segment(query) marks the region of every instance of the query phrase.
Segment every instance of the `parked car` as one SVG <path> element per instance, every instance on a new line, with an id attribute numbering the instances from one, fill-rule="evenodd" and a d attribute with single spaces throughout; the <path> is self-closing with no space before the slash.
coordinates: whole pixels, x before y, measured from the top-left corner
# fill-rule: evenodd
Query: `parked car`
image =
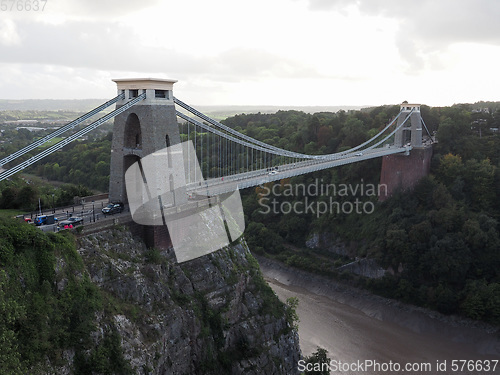
<path id="1" fill-rule="evenodd" d="M 36 226 L 40 226 L 45 224 L 46 222 L 46 216 L 44 215 L 40 216 L 35 217 L 34 222 Z"/>
<path id="2" fill-rule="evenodd" d="M 70 225 L 75 226 L 81 224 L 83 224 L 83 218 L 79 217 L 71 217 L 66 220 L 60 221 L 59 224 L 60 227 L 68 226 Z"/>
<path id="3" fill-rule="evenodd" d="M 52 215 L 40 215 L 42 216 L 37 216 L 34 221 L 36 226 L 55 224 L 53 223 L 57 222 L 57 218 Z"/>
<path id="4" fill-rule="evenodd" d="M 102 209 L 102 213 L 105 215 L 110 214 L 120 213 L 123 211 L 124 207 L 123 203 L 119 202 L 115 202 L 117 203 L 111 203 Z"/>

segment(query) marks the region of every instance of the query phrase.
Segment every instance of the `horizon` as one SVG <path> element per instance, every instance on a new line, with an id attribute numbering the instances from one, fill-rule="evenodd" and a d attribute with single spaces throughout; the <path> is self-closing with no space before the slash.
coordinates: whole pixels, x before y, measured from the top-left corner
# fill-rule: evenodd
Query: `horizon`
<path id="1" fill-rule="evenodd" d="M 396 103 L 370 104 L 313 104 L 307 105 L 295 104 L 237 104 L 209 104 L 195 103 L 191 105 L 194 107 L 217 108 L 338 108 L 345 107 L 351 109 L 366 109 L 389 106 L 398 105 L 402 104 L 403 101 Z M 89 97 L 87 98 L 28 98 L 24 99 L 16 98 L 0 98 L 0 102 L 11 102 L 15 103 L 43 101 L 62 101 L 78 101 L 83 102 L 87 101 L 104 102 L 111 98 L 105 98 Z M 485 99 L 472 102 L 459 102 L 448 105 L 431 105 L 424 102 L 420 102 L 416 103 L 432 108 L 449 107 L 460 105 L 476 105 L 482 103 L 500 103 L 500 100 L 483 100 Z M 5 110 L 0 107 L 0 111 Z"/>

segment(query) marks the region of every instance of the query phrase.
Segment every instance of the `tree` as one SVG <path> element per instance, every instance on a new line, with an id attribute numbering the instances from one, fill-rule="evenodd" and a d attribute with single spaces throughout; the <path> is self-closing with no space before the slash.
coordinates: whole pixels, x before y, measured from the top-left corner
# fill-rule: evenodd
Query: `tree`
<path id="1" fill-rule="evenodd" d="M 37 201 L 38 191 L 30 185 L 26 185 L 19 192 L 16 199 L 17 203 L 15 205 L 23 209 L 30 210 L 36 209 Z"/>
<path id="2" fill-rule="evenodd" d="M 307 375 L 329 375 L 330 373 L 329 367 L 330 359 L 327 355 L 328 351 L 326 349 L 318 347 L 317 351 L 311 354 L 311 356 L 306 357 L 305 360 L 306 364 L 311 364 L 307 367 L 313 370 L 303 372 Z"/>
<path id="3" fill-rule="evenodd" d="M 496 198 L 494 186 L 495 168 L 491 163 L 489 159 L 485 159 L 481 161 L 477 161 L 473 159 L 466 161 L 465 168 L 465 176 L 466 189 L 469 193 L 469 198 L 476 207 L 483 209 L 487 209 L 492 206 Z"/>
<path id="4" fill-rule="evenodd" d="M 110 168 L 109 163 L 106 162 L 101 160 L 96 164 L 95 169 L 96 173 L 100 175 L 101 176 L 105 176 L 109 174 L 109 172 Z"/>
<path id="5" fill-rule="evenodd" d="M 307 143 L 314 141 L 318 138 L 318 133 L 321 126 L 321 124 L 317 116 L 313 115 L 310 120 L 308 124 L 306 136 L 304 141 Z"/>
<path id="6" fill-rule="evenodd" d="M 17 336 L 15 332 L 15 322 L 24 315 L 25 312 L 22 307 L 17 302 L 9 297 L 8 279 L 5 271 L 0 269 L 0 341 L 2 346 L 0 352 L 0 367 L 2 370 L 2 374 L 19 375 L 26 373 L 23 369 L 23 366 L 17 344 Z"/>
<path id="7" fill-rule="evenodd" d="M 342 131 L 345 137 L 342 144 L 344 146 L 354 147 L 362 143 L 367 140 L 365 127 L 362 121 L 354 117 L 349 117 Z"/>
<path id="8" fill-rule="evenodd" d="M 15 203 L 16 205 L 16 198 L 18 193 L 16 189 L 12 187 L 7 187 L 2 191 L 2 195 L 0 199 L 0 208 L 7 209 L 12 208 L 16 208 Z"/>
<path id="9" fill-rule="evenodd" d="M 441 158 L 438 173 L 439 178 L 447 185 L 449 186 L 457 177 L 462 175 L 464 167 L 462 160 L 460 156 L 449 153 Z"/>
<path id="10" fill-rule="evenodd" d="M 318 131 L 317 138 L 318 146 L 323 146 L 327 145 L 332 135 L 332 132 L 330 128 L 326 126 L 321 126 Z"/>

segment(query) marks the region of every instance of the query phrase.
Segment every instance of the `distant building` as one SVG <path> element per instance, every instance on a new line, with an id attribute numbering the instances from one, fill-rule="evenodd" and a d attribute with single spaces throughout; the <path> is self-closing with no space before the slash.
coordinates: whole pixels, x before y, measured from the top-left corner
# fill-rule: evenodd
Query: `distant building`
<path id="1" fill-rule="evenodd" d="M 25 129 L 31 131 L 31 132 L 38 131 L 46 130 L 46 128 L 38 127 L 32 127 L 22 126 L 20 127 L 16 127 L 15 130 Z"/>
<path id="2" fill-rule="evenodd" d="M 488 114 L 490 113 L 489 108 L 475 108 L 477 109 L 472 109 L 471 113 L 484 113 Z"/>
<path id="3" fill-rule="evenodd" d="M 38 123 L 38 120 L 16 120 L 12 121 L 5 121 L 5 124 L 9 124 L 26 125 L 34 124 Z"/>

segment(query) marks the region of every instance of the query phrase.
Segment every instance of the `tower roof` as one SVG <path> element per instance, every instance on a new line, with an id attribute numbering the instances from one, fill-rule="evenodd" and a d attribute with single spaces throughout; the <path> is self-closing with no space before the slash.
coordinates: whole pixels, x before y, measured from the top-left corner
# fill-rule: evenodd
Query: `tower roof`
<path id="1" fill-rule="evenodd" d="M 116 83 L 119 90 L 124 89 L 145 89 L 168 90 L 173 90 L 173 84 L 177 82 L 177 80 L 166 79 L 154 78 L 123 78 L 121 79 L 113 79 L 112 81 Z"/>

